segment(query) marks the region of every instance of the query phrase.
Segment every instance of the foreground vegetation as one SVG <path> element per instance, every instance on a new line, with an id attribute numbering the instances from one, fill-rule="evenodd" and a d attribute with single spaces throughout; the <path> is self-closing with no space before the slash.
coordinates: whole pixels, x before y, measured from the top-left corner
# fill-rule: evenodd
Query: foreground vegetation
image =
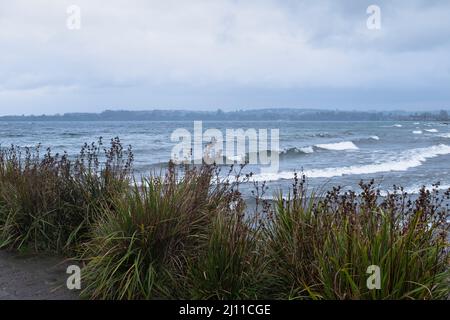
<path id="1" fill-rule="evenodd" d="M 38 251 L 46 250 L 60 252 L 70 252 L 88 237 L 90 225 L 96 218 L 103 206 L 107 206 L 116 193 L 121 193 L 130 184 L 132 153 L 123 149 L 120 139 L 111 140 L 109 147 L 104 148 L 101 138 L 97 143 L 85 144 L 77 157 L 70 159 L 67 154 L 54 154 L 48 149 L 42 154 L 41 145 L 34 148 L 21 148 L 14 146 L 0 150 L 0 247 L 11 247 L 25 250 L 32 249 Z"/>
<path id="2" fill-rule="evenodd" d="M 216 167 L 183 168 L 183 175 L 172 165 L 164 173 L 142 178 L 139 182 L 132 179 L 132 154 L 130 149 L 124 150 L 118 139 L 113 139 L 106 149 L 101 142 L 84 146 L 79 156 L 71 160 L 67 155 L 54 155 L 49 151 L 40 156 L 40 148 L 23 150 L 16 147 L 0 150 L 0 244 L 1 248 L 58 252 L 74 257 L 83 264 L 82 296 L 95 299 L 421 299 L 447 299 L 449 295 L 449 278 L 448 207 L 450 191 L 428 190 L 422 189 L 419 195 L 412 197 L 399 188 L 383 198 L 371 182 L 361 183 L 361 193 L 345 192 L 338 188 L 320 194 L 306 190 L 304 177 L 295 176 L 290 193 L 277 195 L 270 203 L 261 198 L 267 190 L 265 185 L 255 185 L 256 203 L 254 209 L 248 209 L 239 188 L 252 177 L 241 174 L 240 168 L 230 171 L 225 179 Z M 380 289 L 368 289 L 368 267 L 373 265 L 380 267 Z"/>

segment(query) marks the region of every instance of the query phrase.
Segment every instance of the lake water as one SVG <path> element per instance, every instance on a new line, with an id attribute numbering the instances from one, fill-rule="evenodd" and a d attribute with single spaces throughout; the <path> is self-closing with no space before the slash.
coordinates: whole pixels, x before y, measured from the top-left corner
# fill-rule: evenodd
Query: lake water
<path id="1" fill-rule="evenodd" d="M 237 121 L 223 122 L 203 122 L 203 130 L 214 128 L 221 130 L 225 133 L 225 129 L 279 129 L 279 138 L 280 164 L 278 172 L 262 174 L 258 165 L 251 165 L 246 168 L 254 173 L 254 179 L 267 182 L 272 192 L 290 187 L 294 172 L 303 171 L 308 178 L 308 183 L 311 188 L 339 185 L 356 190 L 359 180 L 374 179 L 383 190 L 391 190 L 394 184 L 403 186 L 407 191 L 414 193 L 423 185 L 429 186 L 440 181 L 442 188 L 450 188 L 450 126 L 439 122 L 296 122 L 285 121 L 263 122 L 241 122 Z M 39 143 L 57 152 L 66 151 L 71 155 L 76 154 L 84 143 L 96 141 L 100 136 L 106 140 L 118 136 L 125 145 L 132 144 L 135 161 L 134 166 L 137 175 L 148 173 L 158 168 L 170 159 L 172 149 L 177 143 L 170 140 L 171 133 L 178 128 L 185 128 L 193 133 L 193 122 L 127 122 L 0 122 L 0 141 L 2 148 L 13 144 L 23 146 L 33 146 Z"/>

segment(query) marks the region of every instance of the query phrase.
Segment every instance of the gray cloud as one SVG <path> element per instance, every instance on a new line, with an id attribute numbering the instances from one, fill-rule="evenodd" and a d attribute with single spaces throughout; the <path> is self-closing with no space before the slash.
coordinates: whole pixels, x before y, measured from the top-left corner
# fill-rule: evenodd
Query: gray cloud
<path id="1" fill-rule="evenodd" d="M 180 107 L 195 108 L 218 107 L 227 108 L 268 106 L 329 107 L 354 108 L 356 103 L 362 108 L 427 108 L 448 107 L 450 100 L 449 88 L 450 78 L 450 35 L 450 2 L 417 0 L 403 1 L 286 1 L 264 0 L 260 1 L 228 0 L 158 1 L 130 0 L 92 1 L 85 0 L 65 1 L 38 0 L 32 1 L 0 2 L 0 113 L 30 113 L 101 110 L 108 107 L 141 109 L 157 107 Z M 373 3 L 381 6 L 382 30 L 374 31 L 366 29 L 366 7 Z M 82 11 L 82 29 L 70 32 L 66 27 L 66 8 L 72 4 L 78 4 Z"/>

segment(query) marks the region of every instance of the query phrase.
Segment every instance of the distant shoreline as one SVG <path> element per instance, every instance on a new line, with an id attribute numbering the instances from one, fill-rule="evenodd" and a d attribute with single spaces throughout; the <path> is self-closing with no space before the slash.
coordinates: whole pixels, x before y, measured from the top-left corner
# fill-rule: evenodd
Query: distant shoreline
<path id="1" fill-rule="evenodd" d="M 261 121 L 438 121 L 446 124 L 450 124 L 450 111 L 442 110 L 438 111 L 426 112 L 386 111 L 350 111 L 328 110 L 302 109 L 260 109 L 229 111 L 218 110 L 212 111 L 157 110 L 141 111 L 108 110 L 98 113 L 70 113 L 50 115 L 10 115 L 0 116 L 0 121 L 5 122 L 30 121 L 146 121 L 252 121 L 256 122 Z"/>

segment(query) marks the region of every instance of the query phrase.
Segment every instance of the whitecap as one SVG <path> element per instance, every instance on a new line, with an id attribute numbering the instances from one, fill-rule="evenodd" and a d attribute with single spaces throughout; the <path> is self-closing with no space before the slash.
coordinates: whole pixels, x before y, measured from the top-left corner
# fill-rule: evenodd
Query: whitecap
<path id="1" fill-rule="evenodd" d="M 334 143 L 324 144 L 317 144 L 316 147 L 322 149 L 337 151 L 354 150 L 360 149 L 351 141 L 345 141 L 343 142 Z"/>
<path id="2" fill-rule="evenodd" d="M 370 137 L 370 138 L 374 140 L 378 140 L 377 141 L 381 139 L 377 136 L 375 135 Z"/>
<path id="3" fill-rule="evenodd" d="M 422 130 L 417 130 L 413 131 L 413 134 L 422 134 L 423 133 Z"/>
<path id="4" fill-rule="evenodd" d="M 314 152 L 314 150 L 312 146 L 308 146 L 306 147 L 302 147 L 298 149 L 301 151 L 301 152 L 309 154 Z"/>
<path id="5" fill-rule="evenodd" d="M 397 124 L 393 125 L 393 127 L 401 128 L 403 126 L 400 124 Z"/>
<path id="6" fill-rule="evenodd" d="M 421 190 L 423 187 L 423 185 L 415 185 L 417 186 L 412 186 L 405 189 L 405 193 L 406 192 L 409 194 L 419 194 Z M 425 185 L 425 189 L 428 190 L 448 190 L 450 189 L 450 185 L 440 185 L 436 186 L 430 185 Z"/>
<path id="7" fill-rule="evenodd" d="M 439 131 L 436 129 L 425 129 L 426 132 L 432 133 L 436 133 Z"/>
<path id="8" fill-rule="evenodd" d="M 408 194 L 419 194 L 422 189 L 424 185 L 415 185 L 403 189 L 403 191 L 407 193 Z M 433 185 L 425 185 L 425 189 L 429 191 L 435 190 L 439 190 L 440 191 L 445 190 L 445 191 L 450 189 L 450 185 L 437 185 L 439 186 Z M 380 195 L 384 197 L 394 193 L 395 191 L 396 190 L 389 189 L 387 190 L 382 190 L 380 191 Z M 397 192 L 399 192 L 398 189 Z"/>
<path id="9" fill-rule="evenodd" d="M 420 166 L 429 159 L 444 155 L 450 154 L 450 146 L 443 144 L 442 144 L 429 147 L 407 150 L 401 153 L 395 158 L 388 159 L 383 162 L 374 163 L 365 165 L 327 168 L 306 170 L 303 173 L 309 178 L 329 178 L 346 175 L 354 175 L 373 174 L 382 172 L 403 171 L 407 171 L 408 169 Z M 262 173 L 252 177 L 256 181 L 275 181 L 285 179 L 292 179 L 294 175 L 295 171 L 283 171 L 281 172 Z"/>

